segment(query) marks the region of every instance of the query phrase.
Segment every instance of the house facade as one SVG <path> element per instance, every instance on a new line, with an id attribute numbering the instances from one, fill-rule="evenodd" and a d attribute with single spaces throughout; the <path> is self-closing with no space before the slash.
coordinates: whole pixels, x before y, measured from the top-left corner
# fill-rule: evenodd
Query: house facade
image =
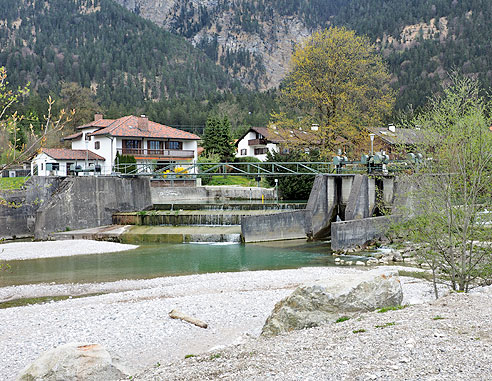
<path id="1" fill-rule="evenodd" d="M 197 142 L 201 139 L 196 135 L 151 121 L 145 116 L 136 117 L 131 115 L 116 119 L 104 119 L 101 114 L 96 114 L 93 122 L 77 127 L 77 132 L 63 139 L 71 142 L 71 150 L 66 150 L 64 154 L 69 155 L 68 151 L 72 151 L 72 157 L 79 157 L 81 152 L 89 152 L 83 160 L 77 160 L 79 174 L 99 173 L 103 175 L 110 175 L 113 171 L 113 166 L 118 155 L 129 155 L 134 156 L 138 164 L 145 164 L 145 170 L 157 169 L 170 163 L 191 164 L 197 161 Z M 41 168 L 41 163 L 50 164 L 47 157 L 41 155 L 46 154 L 49 158 L 59 161 L 58 169 L 59 173 L 74 174 L 73 170 L 69 173 L 70 165 L 64 173 L 60 168 L 67 167 L 63 161 L 74 159 L 55 159 L 56 154 L 51 151 L 51 156 L 43 149 L 42 153 L 36 157 L 33 161 L 39 175 L 43 175 L 47 171 Z M 97 173 L 94 168 L 101 169 Z M 92 161 L 88 156 L 93 157 Z"/>
<path id="2" fill-rule="evenodd" d="M 294 130 L 282 129 L 272 126 L 271 128 L 265 127 L 252 127 L 235 143 L 237 148 L 236 157 L 255 157 L 262 161 L 266 161 L 268 152 L 274 153 L 275 152 L 288 153 L 291 146 L 308 150 L 315 139 L 314 135 L 311 129 L 305 130 Z"/>
<path id="3" fill-rule="evenodd" d="M 55 148 L 51 149 L 43 148 L 41 152 L 31 161 L 31 173 L 35 173 L 40 176 L 64 176 L 75 175 L 83 173 L 101 173 L 105 165 L 105 158 L 88 150 L 75 150 L 63 148 Z"/>
<path id="4" fill-rule="evenodd" d="M 370 127 L 366 128 L 367 132 L 374 135 L 374 146 L 373 148 L 374 152 L 379 151 L 384 152 L 388 155 L 390 159 L 401 159 L 405 158 L 406 154 L 410 152 L 414 152 L 417 144 L 422 142 L 425 137 L 420 130 L 416 128 L 412 129 L 408 128 L 398 128 L 392 125 L 385 127 Z"/>

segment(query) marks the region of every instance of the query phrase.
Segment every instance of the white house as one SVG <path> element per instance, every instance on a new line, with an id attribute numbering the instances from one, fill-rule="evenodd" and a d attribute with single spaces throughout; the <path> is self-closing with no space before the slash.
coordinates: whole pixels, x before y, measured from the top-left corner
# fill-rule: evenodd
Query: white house
<path id="1" fill-rule="evenodd" d="M 237 147 L 236 157 L 255 157 L 262 161 L 266 161 L 268 152 L 276 152 L 289 153 L 289 147 L 295 146 L 306 149 L 311 145 L 316 138 L 310 130 L 290 130 L 273 127 L 269 128 L 265 127 L 252 127 L 239 139 L 235 143 Z"/>
<path id="2" fill-rule="evenodd" d="M 32 167 L 37 166 L 38 175 L 46 175 L 46 164 L 52 174 L 66 175 L 77 173 L 69 168 L 77 169 L 79 174 L 87 174 L 98 173 L 95 169 L 100 169 L 101 175 L 107 175 L 112 173 L 117 154 L 134 156 L 138 163 L 146 164 L 155 169 L 171 163 L 185 164 L 197 162 L 197 143 L 200 139 L 197 135 L 150 121 L 144 116 L 138 117 L 130 115 L 117 119 L 104 119 L 101 114 L 96 114 L 94 120 L 87 124 L 77 127 L 78 132 L 64 138 L 65 141 L 71 141 L 71 149 L 51 149 L 49 154 L 46 149 L 33 159 Z M 67 171 L 66 163 L 70 164 Z"/>
<path id="3" fill-rule="evenodd" d="M 38 176 L 61 176 L 74 175 L 78 173 L 100 173 L 104 167 L 105 158 L 88 150 L 75 150 L 63 148 L 55 148 L 51 149 L 43 148 L 41 152 L 31 161 L 31 169 L 32 173 L 36 173 L 36 168 Z M 90 170 L 86 172 L 80 172 L 84 169 Z"/>

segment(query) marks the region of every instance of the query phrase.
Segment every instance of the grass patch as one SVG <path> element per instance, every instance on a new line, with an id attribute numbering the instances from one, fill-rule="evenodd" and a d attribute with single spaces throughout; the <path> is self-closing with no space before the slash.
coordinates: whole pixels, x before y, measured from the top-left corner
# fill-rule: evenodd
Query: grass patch
<path id="1" fill-rule="evenodd" d="M 403 276 L 416 278 L 419 279 L 424 279 L 430 281 L 432 281 L 432 274 L 426 271 L 414 271 L 402 270 L 398 270 L 399 276 Z"/>
<path id="2" fill-rule="evenodd" d="M 348 316 L 343 316 L 339 318 L 334 322 L 336 323 L 340 323 L 348 320 L 351 318 Z"/>
<path id="3" fill-rule="evenodd" d="M 376 325 L 375 328 L 384 328 L 388 327 L 393 326 L 397 323 L 394 322 L 390 322 L 386 323 L 382 325 Z"/>
<path id="4" fill-rule="evenodd" d="M 17 299 L 0 303 L 0 309 L 5 309 L 15 307 L 20 307 L 29 305 L 38 304 L 48 303 L 54 301 L 60 301 L 70 299 L 74 299 L 93 296 L 103 295 L 105 293 L 92 293 L 88 294 L 73 296 L 64 295 L 60 296 L 51 296 L 32 298 L 27 298 Z"/>
<path id="5" fill-rule="evenodd" d="M 192 354 L 186 354 L 184 358 L 186 359 L 195 357 L 198 355 Z"/>
<path id="6" fill-rule="evenodd" d="M 401 305 L 397 306 L 392 306 L 384 307 L 376 311 L 379 313 L 384 313 L 390 311 L 394 311 L 403 309 L 407 307 L 407 305 Z"/>
<path id="7" fill-rule="evenodd" d="M 29 177 L 12 177 L 14 178 L 6 177 L 0 177 L 0 190 L 8 190 L 19 189 L 22 187 Z"/>
<path id="8" fill-rule="evenodd" d="M 249 178 L 245 176 L 225 176 L 227 177 L 219 176 L 212 176 L 206 185 L 236 185 L 250 187 L 256 187 L 257 183 L 254 178 Z M 266 181 L 263 178 L 260 182 L 260 187 L 270 187 Z"/>
<path id="9" fill-rule="evenodd" d="M 434 320 L 441 320 L 446 318 L 443 317 L 438 315 L 432 318 Z"/>
<path id="10" fill-rule="evenodd" d="M 366 331 L 365 329 L 359 329 L 357 330 L 356 330 L 351 331 L 355 334 L 367 332 Z"/>
<path id="11" fill-rule="evenodd" d="M 215 354 L 213 354 L 210 356 L 210 360 L 212 360 L 216 359 L 221 358 L 222 355 L 219 353 Z"/>

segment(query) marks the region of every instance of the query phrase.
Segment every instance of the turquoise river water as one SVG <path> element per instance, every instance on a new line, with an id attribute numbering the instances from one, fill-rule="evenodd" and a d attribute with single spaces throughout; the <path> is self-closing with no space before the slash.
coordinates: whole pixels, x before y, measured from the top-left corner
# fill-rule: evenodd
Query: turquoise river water
<path id="1" fill-rule="evenodd" d="M 320 242 L 310 243 L 303 241 L 286 241 L 277 243 L 261 244 L 169 244 L 145 245 L 133 250 L 115 253 L 99 254 L 18 261 L 9 261 L 10 270 L 0 272 L 0 286 L 50 282 L 61 283 L 72 283 L 113 281 L 123 279 L 142 279 L 169 276 L 206 273 L 295 268 L 313 266 L 333 266 L 334 261 L 328 244 Z"/>

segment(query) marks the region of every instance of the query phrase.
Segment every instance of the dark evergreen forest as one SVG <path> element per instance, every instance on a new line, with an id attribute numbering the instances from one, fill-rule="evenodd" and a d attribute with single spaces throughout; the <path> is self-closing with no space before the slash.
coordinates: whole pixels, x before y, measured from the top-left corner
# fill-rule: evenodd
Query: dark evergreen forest
<path id="1" fill-rule="evenodd" d="M 216 40 L 205 42 L 195 48 L 183 38 L 211 23 L 212 16 L 205 6 L 193 11 L 189 0 L 184 0 L 174 20 L 172 34 L 139 17 L 137 8 L 132 13 L 110 0 L 52 0 L 45 2 L 30 0 L 0 0 L 0 66 L 7 66 L 10 82 L 14 87 L 31 83 L 31 95 L 20 111 L 41 117 L 47 94 L 60 99 L 63 86 L 72 82 L 92 92 L 90 102 L 111 118 L 131 113 L 144 113 L 154 120 L 171 125 L 192 129 L 204 125 L 209 114 L 227 115 L 237 133 L 249 125 L 265 125 L 276 106 L 276 92 L 259 93 L 246 90 L 232 77 L 236 71 L 248 68 L 253 79 L 263 70 L 262 58 L 241 50 L 227 52 L 221 59 L 221 64 L 231 69 L 228 74 L 214 63 L 218 57 Z M 393 86 L 399 91 L 396 108 L 403 109 L 409 105 L 422 106 L 427 97 L 439 91 L 439 85 L 449 71 L 456 69 L 467 75 L 477 77 L 484 88 L 491 88 L 492 78 L 492 0 L 401 0 L 397 2 L 386 0 L 218 0 L 216 8 L 231 11 L 234 27 L 263 34 L 261 23 L 272 21 L 274 11 L 283 16 L 297 15 L 313 30 L 336 25 L 344 25 L 370 37 L 380 49 L 393 75 Z M 411 44 L 402 43 L 399 38 L 404 26 L 437 20 L 446 17 L 446 30 L 437 30 L 429 39 L 421 32 Z"/>

